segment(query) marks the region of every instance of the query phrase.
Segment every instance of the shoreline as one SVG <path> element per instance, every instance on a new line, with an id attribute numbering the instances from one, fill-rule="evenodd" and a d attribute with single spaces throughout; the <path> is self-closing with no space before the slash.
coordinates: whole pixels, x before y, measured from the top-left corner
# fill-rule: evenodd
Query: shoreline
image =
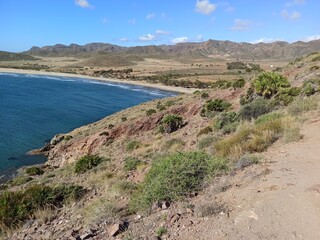
<path id="1" fill-rule="evenodd" d="M 153 88 L 165 91 L 180 93 L 192 94 L 193 92 L 197 90 L 198 89 L 192 88 L 188 88 L 169 86 L 164 85 L 160 84 L 154 84 L 141 81 L 133 81 L 116 79 L 99 77 L 94 77 L 85 75 L 77 74 L 62 73 L 56 72 L 39 71 L 33 70 L 15 69 L 13 68 L 0 68 L 0 73 L 7 73 L 26 74 L 39 75 L 52 76 L 63 77 L 82 78 L 84 79 L 97 81 L 124 84 L 135 85 L 149 88 Z"/>

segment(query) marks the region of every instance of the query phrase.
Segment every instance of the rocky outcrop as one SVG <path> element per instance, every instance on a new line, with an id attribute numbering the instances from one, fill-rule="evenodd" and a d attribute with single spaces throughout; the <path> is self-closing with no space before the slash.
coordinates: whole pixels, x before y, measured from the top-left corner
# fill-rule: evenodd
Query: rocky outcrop
<path id="1" fill-rule="evenodd" d="M 112 129 L 108 129 L 108 124 L 105 122 L 105 128 L 95 131 L 91 129 L 93 133 L 87 136 L 74 136 L 71 140 L 66 140 L 65 135 L 56 135 L 51 141 L 49 146 L 46 146 L 48 158 L 47 164 L 52 166 L 59 167 L 75 161 L 85 154 L 96 154 L 103 146 L 107 146 L 114 141 L 121 138 L 126 138 L 138 135 L 144 132 L 155 130 L 165 114 L 177 114 L 187 119 L 197 114 L 201 106 L 198 104 L 191 104 L 189 105 L 185 105 L 175 106 L 166 111 L 151 115 L 152 116 L 145 117 L 130 121 L 127 123 L 123 123 L 117 126 Z M 43 153 L 47 153 L 44 150 Z"/>

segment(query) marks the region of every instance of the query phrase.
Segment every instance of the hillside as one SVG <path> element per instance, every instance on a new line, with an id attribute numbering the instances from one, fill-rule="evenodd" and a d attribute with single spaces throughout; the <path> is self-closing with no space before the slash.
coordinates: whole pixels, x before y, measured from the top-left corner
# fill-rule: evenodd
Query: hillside
<path id="1" fill-rule="evenodd" d="M 0 195 L 0 203 L 5 211 L 0 212 L 0 224 L 2 235 L 10 239 L 40 238 L 47 239 L 196 239 L 212 239 L 212 235 L 219 239 L 287 239 L 296 238 L 317 239 L 320 223 L 318 199 L 319 185 L 317 176 L 320 168 L 318 157 L 319 103 L 320 79 L 307 75 L 311 65 L 319 66 L 318 52 L 303 57 L 274 72 L 257 72 L 249 78 L 232 80 L 228 85 L 218 85 L 214 88 L 145 103 L 109 116 L 99 121 L 63 134 L 58 134 L 44 148 L 31 152 L 46 154 L 49 158 L 45 164 L 21 169 L 16 177 L 2 186 L 3 191 Z M 287 78 L 281 74 L 296 71 Z M 304 63 L 300 68 L 295 62 Z"/>
<path id="2" fill-rule="evenodd" d="M 26 54 L 16 53 L 1 51 L 0 52 L 0 61 L 18 61 L 31 60 L 35 60 L 37 59 L 31 56 Z"/>
<path id="3" fill-rule="evenodd" d="M 77 56 L 86 53 L 96 52 L 100 51 L 108 53 L 118 53 L 139 55 L 145 55 L 167 57 L 174 57 L 178 55 L 194 55 L 208 57 L 208 56 L 223 57 L 246 59 L 292 59 L 316 51 L 320 51 L 320 40 L 318 40 L 307 42 L 295 42 L 290 44 L 286 42 L 260 43 L 255 44 L 247 43 L 238 43 L 229 41 L 207 40 L 209 41 L 197 43 L 181 43 L 174 45 L 146 46 L 128 47 L 122 47 L 106 43 L 92 43 L 81 46 L 76 44 L 72 44 L 68 46 L 59 44 L 53 46 L 37 47 L 33 47 L 24 53 L 36 56 L 48 56 L 52 57 L 61 56 Z"/>

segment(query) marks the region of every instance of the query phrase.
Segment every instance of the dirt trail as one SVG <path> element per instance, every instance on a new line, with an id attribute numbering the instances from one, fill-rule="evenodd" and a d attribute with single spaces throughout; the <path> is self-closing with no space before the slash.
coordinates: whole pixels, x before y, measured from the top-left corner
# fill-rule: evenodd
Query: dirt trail
<path id="1" fill-rule="evenodd" d="M 304 125 L 302 132 L 304 136 L 301 141 L 288 144 L 277 143 L 264 154 L 265 158 L 264 169 L 253 167 L 237 175 L 230 183 L 233 186 L 225 192 L 212 197 L 212 201 L 218 198 L 227 204 L 230 210 L 228 214 L 219 214 L 219 216 L 203 218 L 200 223 L 179 231 L 175 239 L 307 239 L 313 240 L 320 239 L 320 118 Z M 211 195 L 209 190 L 203 197 L 208 199 Z M 262 174 L 267 171 L 270 173 Z"/>

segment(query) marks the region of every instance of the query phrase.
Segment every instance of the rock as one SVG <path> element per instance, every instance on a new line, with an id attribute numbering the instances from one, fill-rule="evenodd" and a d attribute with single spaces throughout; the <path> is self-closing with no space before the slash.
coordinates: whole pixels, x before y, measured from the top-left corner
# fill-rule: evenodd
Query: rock
<path id="1" fill-rule="evenodd" d="M 81 234 L 80 239 L 83 240 L 89 239 L 95 236 L 93 233 L 87 233 L 82 235 Z"/>
<path id="2" fill-rule="evenodd" d="M 121 233 L 127 230 L 129 225 L 129 223 L 128 222 L 120 221 L 120 222 L 111 226 L 107 229 L 109 236 L 114 236 L 112 237 L 116 236 Z"/>
<path id="3" fill-rule="evenodd" d="M 34 224 L 35 220 L 32 219 L 28 221 L 23 225 L 23 229 L 25 229 L 29 228 Z"/>
<path id="4" fill-rule="evenodd" d="M 176 222 L 180 219 L 180 215 L 179 214 L 175 214 L 171 219 L 170 221 L 172 224 Z"/>
<path id="5" fill-rule="evenodd" d="M 61 134 L 59 134 L 55 135 L 52 139 L 51 138 L 50 145 L 55 145 L 62 141 L 65 137 L 65 136 Z"/>
<path id="6" fill-rule="evenodd" d="M 166 201 L 165 201 L 161 204 L 161 208 L 164 209 L 168 209 L 170 206 L 170 202 Z"/>

